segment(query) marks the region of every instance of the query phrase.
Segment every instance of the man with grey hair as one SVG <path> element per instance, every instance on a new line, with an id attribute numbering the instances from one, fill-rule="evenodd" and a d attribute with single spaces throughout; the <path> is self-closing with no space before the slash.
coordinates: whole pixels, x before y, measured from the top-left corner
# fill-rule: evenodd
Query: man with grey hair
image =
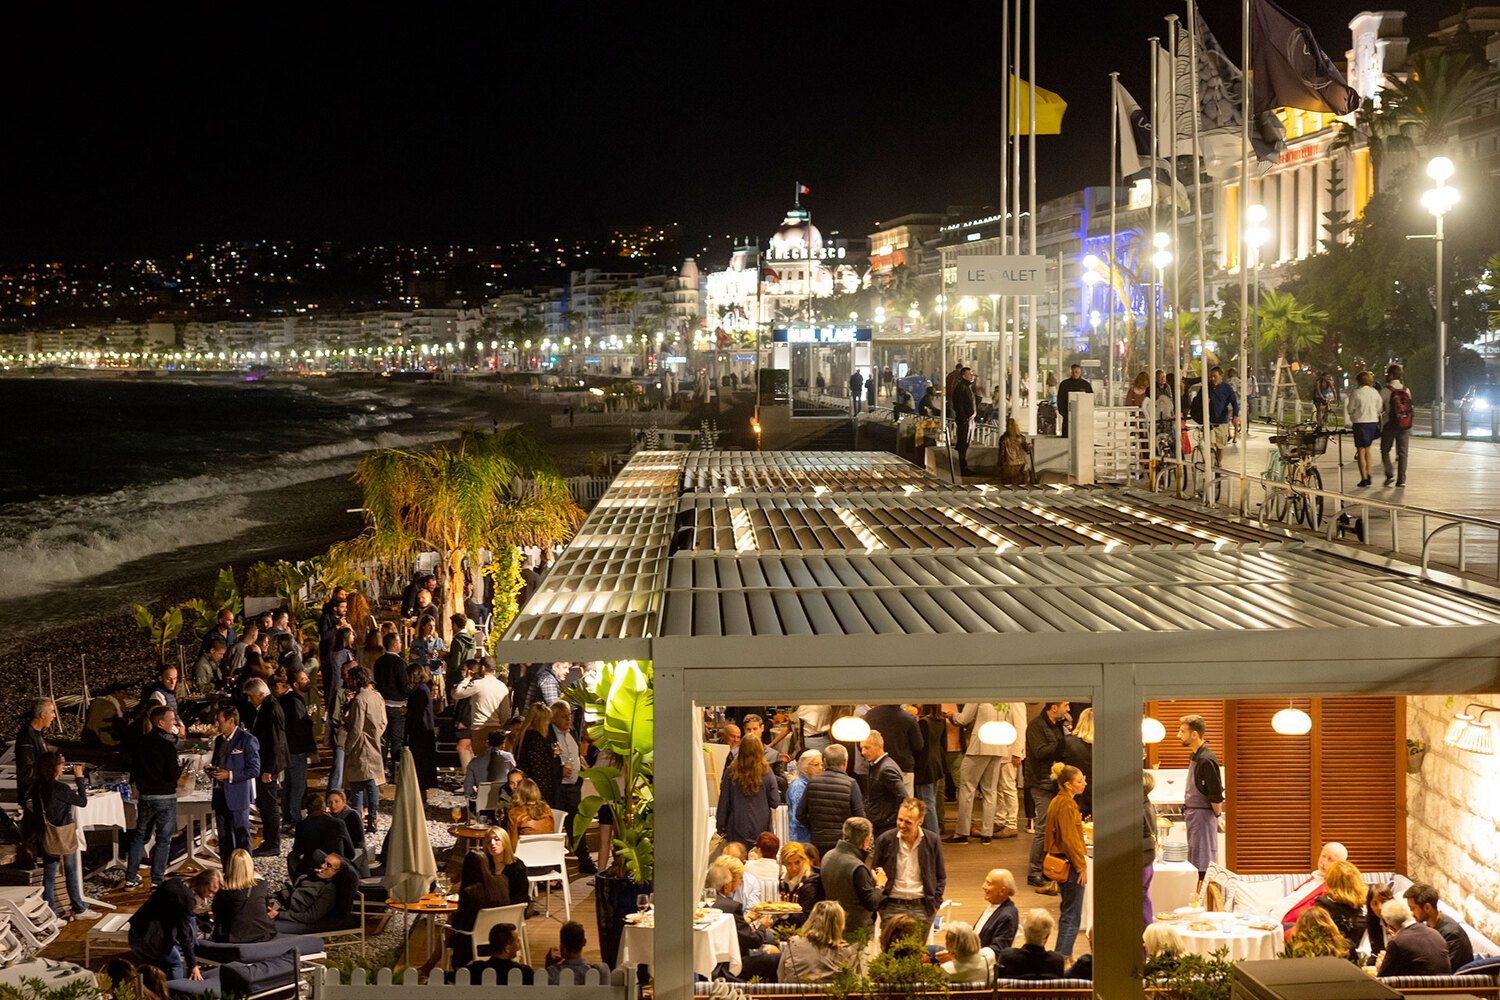
<path id="1" fill-rule="evenodd" d="M 1046 944 L 1055 926 L 1054 918 L 1044 909 L 1034 908 L 1027 912 L 1022 922 L 1023 946 L 1008 948 L 999 956 L 998 977 L 1024 979 L 1059 978 L 1063 976 L 1067 965 L 1066 956 L 1047 949 Z"/>
<path id="2" fill-rule="evenodd" d="M 865 811 L 864 800 L 858 784 L 846 771 L 849 752 L 841 745 L 833 742 L 822 753 L 824 769 L 810 778 L 793 812 L 801 826 L 808 831 L 809 841 L 825 857 L 840 839 L 845 821 L 851 817 L 864 817 Z"/>
<path id="3" fill-rule="evenodd" d="M 256 804 L 262 824 L 262 844 L 251 853 L 258 858 L 280 856 L 280 825 L 279 782 L 288 762 L 285 716 L 280 701 L 270 696 L 270 689 L 262 678 L 252 677 L 243 686 L 243 693 L 256 714 L 249 728 L 259 745 L 261 770 L 256 783 Z"/>
<path id="4" fill-rule="evenodd" d="M 1324 844 L 1317 859 L 1315 871 L 1269 911 L 1289 933 L 1303 912 L 1315 905 L 1318 898 L 1326 892 L 1326 871 L 1329 865 L 1337 861 L 1345 861 L 1349 858 L 1347 848 L 1337 841 Z"/>
<path id="5" fill-rule="evenodd" d="M 880 731 L 872 728 L 860 745 L 861 756 L 869 765 L 866 814 L 870 819 L 877 837 L 896 828 L 897 814 L 902 802 L 907 798 L 908 792 L 901 768 L 886 750 L 884 738 Z"/>
<path id="6" fill-rule="evenodd" d="M 823 771 L 823 756 L 819 750 L 806 750 L 799 757 L 797 763 L 797 777 L 789 782 L 785 797 L 788 819 L 788 837 L 791 842 L 810 843 L 810 832 L 797 818 L 797 808 L 810 778 Z"/>
<path id="7" fill-rule="evenodd" d="M 40 821 L 33 809 L 35 797 L 27 794 L 36 777 L 36 763 L 40 756 L 49 750 L 43 734 L 52 724 L 57 714 L 54 702 L 49 698 L 37 698 L 32 703 L 29 719 L 21 725 L 15 738 L 15 759 L 17 771 L 17 788 L 23 811 L 21 846 L 18 850 L 18 860 L 24 860 L 26 845 L 40 838 Z"/>
<path id="8" fill-rule="evenodd" d="M 873 916 L 885 901 L 883 890 L 887 878 L 880 873 L 872 874 L 866 863 L 866 854 L 871 843 L 872 825 L 868 819 L 855 816 L 843 821 L 840 840 L 823 857 L 821 877 L 826 898 L 839 903 L 846 912 L 846 935 L 871 926 Z"/>
<path id="9" fill-rule="evenodd" d="M 1382 906 L 1380 914 L 1387 936 L 1385 949 L 1376 959 L 1377 977 L 1427 975 L 1447 975 L 1451 970 L 1447 945 L 1442 935 L 1422 921 L 1415 920 L 1405 899 L 1391 899 Z"/>

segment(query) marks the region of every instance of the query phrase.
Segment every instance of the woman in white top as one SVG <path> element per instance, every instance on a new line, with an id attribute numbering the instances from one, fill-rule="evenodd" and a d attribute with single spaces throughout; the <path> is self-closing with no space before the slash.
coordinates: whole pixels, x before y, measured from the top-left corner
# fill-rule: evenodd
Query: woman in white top
<path id="1" fill-rule="evenodd" d="M 959 921 L 946 925 L 946 947 L 952 957 L 950 961 L 942 963 L 941 968 L 953 983 L 980 983 L 988 986 L 993 982 L 995 961 L 993 954 L 988 948 L 981 948 L 977 934 L 970 923 Z"/>
<path id="2" fill-rule="evenodd" d="M 1363 487 L 1371 485 L 1372 479 L 1371 447 L 1380 435 L 1380 420 L 1382 409 L 1381 395 L 1374 387 L 1374 377 L 1371 371 L 1361 371 L 1357 377 L 1357 389 L 1347 397 L 1345 405 L 1346 422 L 1352 427 L 1357 460 L 1361 478 L 1357 485 Z"/>

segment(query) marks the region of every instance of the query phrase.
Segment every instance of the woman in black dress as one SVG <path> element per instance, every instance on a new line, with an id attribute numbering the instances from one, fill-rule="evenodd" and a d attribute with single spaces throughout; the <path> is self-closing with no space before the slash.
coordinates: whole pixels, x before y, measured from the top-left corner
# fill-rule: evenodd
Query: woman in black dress
<path id="1" fill-rule="evenodd" d="M 557 756 L 557 747 L 551 736 L 551 713 L 546 705 L 538 702 L 531 705 L 522 723 L 522 734 L 517 755 L 517 764 L 529 779 L 536 783 L 544 801 L 550 804 L 558 799 L 554 769 Z"/>
<path id="2" fill-rule="evenodd" d="M 419 786 L 424 800 L 429 789 L 437 786 L 435 717 L 433 708 L 432 677 L 429 666 L 418 663 L 408 667 L 408 678 L 411 685 L 406 706 L 404 740 L 413 757 Z"/>
<path id="3" fill-rule="evenodd" d="M 490 829 L 480 848 L 469 852 L 464 857 L 458 903 L 451 925 L 455 931 L 472 931 L 480 910 L 527 901 L 529 894 L 526 866 L 517 861 L 509 836 L 503 828 L 495 827 Z M 456 934 L 453 939 L 453 968 L 472 962 L 474 943 L 470 934 Z"/>
<path id="4" fill-rule="evenodd" d="M 222 888 L 215 894 L 212 904 L 213 927 L 212 940 L 219 942 L 238 943 L 260 942 L 269 940 L 276 934 L 269 913 L 269 905 L 265 883 L 257 881 L 251 854 L 243 849 L 236 849 L 229 859 Z"/>
<path id="5" fill-rule="evenodd" d="M 1092 745 L 1094 733 L 1094 721 L 1092 708 L 1086 708 L 1079 715 L 1077 722 L 1072 731 L 1064 736 L 1059 753 L 1059 761 L 1078 768 L 1090 784 L 1076 799 L 1082 817 L 1089 818 L 1092 810 Z"/>

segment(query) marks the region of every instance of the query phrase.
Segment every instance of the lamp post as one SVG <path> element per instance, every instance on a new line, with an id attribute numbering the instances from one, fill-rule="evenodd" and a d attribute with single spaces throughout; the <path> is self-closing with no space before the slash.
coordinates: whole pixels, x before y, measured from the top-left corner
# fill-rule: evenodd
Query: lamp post
<path id="1" fill-rule="evenodd" d="M 1251 299 L 1253 368 L 1248 372 L 1249 376 L 1242 383 L 1242 387 L 1247 390 L 1250 384 L 1250 377 L 1256 378 L 1258 388 L 1258 374 L 1260 370 L 1260 348 L 1258 330 L 1259 283 L 1261 259 L 1261 247 L 1268 241 L 1270 234 L 1263 224 L 1267 217 L 1267 210 L 1262 204 L 1253 204 L 1246 207 L 1246 218 L 1250 224 L 1246 231 L 1245 240 L 1250 251 L 1253 270 L 1254 292 Z"/>
<path id="2" fill-rule="evenodd" d="M 1458 201 L 1458 191 L 1445 183 L 1454 173 L 1453 163 L 1448 157 L 1439 156 L 1431 159 L 1427 167 L 1427 174 L 1435 183 L 1434 187 L 1423 193 L 1422 203 L 1435 218 L 1436 225 L 1434 234 L 1436 257 L 1434 293 L 1436 312 L 1437 342 L 1436 391 L 1432 409 L 1432 433 L 1434 437 L 1442 436 L 1444 429 L 1444 414 L 1446 362 L 1446 323 L 1447 305 L 1444 285 L 1443 264 L 1444 216 Z"/>

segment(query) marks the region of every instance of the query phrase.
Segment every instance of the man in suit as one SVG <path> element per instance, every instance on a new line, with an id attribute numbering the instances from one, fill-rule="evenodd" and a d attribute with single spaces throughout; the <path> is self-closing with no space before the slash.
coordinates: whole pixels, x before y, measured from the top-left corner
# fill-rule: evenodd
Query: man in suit
<path id="1" fill-rule="evenodd" d="M 908 914 L 921 925 L 920 940 L 925 941 L 934 915 L 943 898 L 946 886 L 946 876 L 940 838 L 922 825 L 927 809 L 926 804 L 917 798 L 906 798 L 898 809 L 896 828 L 881 835 L 876 841 L 873 857 L 875 873 L 884 875 L 882 914 L 887 921 L 895 914 Z"/>
<path id="2" fill-rule="evenodd" d="M 1045 909 L 1035 908 L 1027 912 L 1023 925 L 1024 943 L 1020 948 L 1008 948 L 999 955 L 998 976 L 1002 978 L 1031 979 L 1061 978 L 1065 973 L 1067 958 L 1058 952 L 1047 949 L 1046 944 L 1055 926 L 1055 921 Z"/>
<path id="3" fill-rule="evenodd" d="M 731 915 L 739 945 L 742 967 L 740 975 L 747 980 L 758 975 L 763 980 L 774 977 L 779 956 L 777 947 L 769 942 L 773 939 L 768 924 L 750 924 L 745 918 L 743 904 L 733 896 L 743 877 L 722 864 L 716 863 L 710 866 L 706 883 L 716 892 L 713 907 Z"/>
<path id="4" fill-rule="evenodd" d="M 925 739 L 915 717 L 901 705 L 875 705 L 866 712 L 864 719 L 871 729 L 881 734 L 886 750 L 898 766 L 906 785 L 906 795 L 914 795 L 914 775 L 917 756 L 925 750 Z"/>
<path id="5" fill-rule="evenodd" d="M 867 785 L 866 814 L 873 826 L 876 837 L 896 828 L 897 812 L 909 793 L 899 766 L 886 751 L 882 734 L 874 728 L 860 744 L 861 757 L 869 763 L 869 776 Z"/>
<path id="6" fill-rule="evenodd" d="M 213 779 L 212 806 L 215 813 L 219 856 L 224 857 L 236 849 L 250 850 L 249 811 L 253 789 L 261 771 L 260 747 L 254 735 L 239 727 L 239 711 L 232 706 L 222 706 L 215 712 L 215 725 L 218 732 L 213 749 Z"/>
<path id="7" fill-rule="evenodd" d="M 347 824 L 341 819 L 330 815 L 326 810 L 326 800 L 323 792 L 314 791 L 306 793 L 305 799 L 308 815 L 298 822 L 292 848 L 287 858 L 288 875 L 295 879 L 309 866 L 315 853 L 336 854 L 345 859 L 353 858 L 355 849 Z"/>
<path id="8" fill-rule="evenodd" d="M 280 856 L 280 777 L 287 766 L 288 754 L 284 713 L 279 702 L 271 694 L 266 682 L 259 678 L 252 678 L 244 684 L 243 693 L 256 712 L 251 728 L 260 750 L 261 770 L 257 777 L 256 804 L 262 824 L 262 845 L 251 853 L 256 857 Z"/>
<path id="9" fill-rule="evenodd" d="M 1013 900 L 1016 890 L 1016 883 L 1011 872 L 1003 867 L 990 870 L 983 883 L 982 890 L 986 905 L 975 925 L 975 930 L 980 940 L 981 947 L 989 947 L 996 956 L 1012 946 L 1018 929 L 1019 915 Z"/>

